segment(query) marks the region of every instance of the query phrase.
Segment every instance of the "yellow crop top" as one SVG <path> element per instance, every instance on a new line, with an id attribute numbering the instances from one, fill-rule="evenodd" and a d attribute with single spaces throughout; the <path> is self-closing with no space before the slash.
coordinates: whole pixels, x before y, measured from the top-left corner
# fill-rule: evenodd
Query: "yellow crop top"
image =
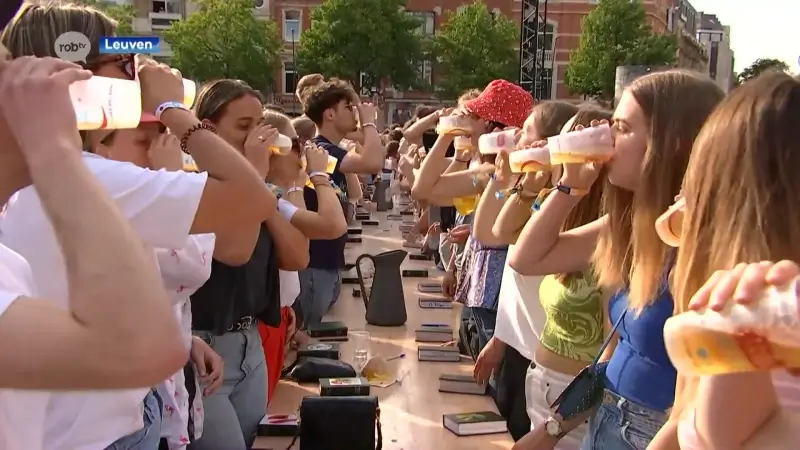
<path id="1" fill-rule="evenodd" d="M 544 277 L 541 283 L 539 297 L 546 316 L 546 323 L 540 338 L 541 345 L 560 356 L 579 361 L 591 362 L 597 354 L 605 338 L 604 317 L 601 293 L 591 273 L 587 272 L 581 277 L 569 277 L 567 284 L 563 284 L 552 275 Z"/>

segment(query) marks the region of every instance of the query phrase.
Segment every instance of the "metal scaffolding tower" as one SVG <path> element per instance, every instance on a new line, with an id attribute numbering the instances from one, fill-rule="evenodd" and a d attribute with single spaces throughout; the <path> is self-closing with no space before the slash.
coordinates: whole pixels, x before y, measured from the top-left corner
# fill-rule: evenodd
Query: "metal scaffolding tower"
<path id="1" fill-rule="evenodd" d="M 520 50 L 520 69 L 519 82 L 520 86 L 529 91 L 538 100 L 550 99 L 553 75 L 552 70 L 553 66 L 547 67 L 545 63 L 552 60 L 555 48 L 553 36 L 548 42 L 547 12 L 548 8 L 548 0 L 522 0 L 521 17 Z M 546 43 L 551 43 L 552 47 L 546 49 Z"/>

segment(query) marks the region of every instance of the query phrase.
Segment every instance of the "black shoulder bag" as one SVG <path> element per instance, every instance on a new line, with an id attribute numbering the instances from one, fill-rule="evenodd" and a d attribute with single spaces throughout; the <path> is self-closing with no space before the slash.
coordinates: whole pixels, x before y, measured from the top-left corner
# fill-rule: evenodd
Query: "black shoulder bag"
<path id="1" fill-rule="evenodd" d="M 599 360 L 626 315 L 627 309 L 615 323 L 598 352 L 593 362 L 579 373 L 562 392 L 550 407 L 565 420 L 569 420 L 591 409 L 601 402 L 605 387 L 603 383 L 607 362 L 600 363 Z"/>
<path id="2" fill-rule="evenodd" d="M 299 437 L 300 441 L 300 450 L 382 450 L 382 436 L 378 398 L 374 396 L 335 396 L 315 397 L 309 396 L 302 400 L 299 413 L 299 429 L 287 450 L 291 449 Z"/>

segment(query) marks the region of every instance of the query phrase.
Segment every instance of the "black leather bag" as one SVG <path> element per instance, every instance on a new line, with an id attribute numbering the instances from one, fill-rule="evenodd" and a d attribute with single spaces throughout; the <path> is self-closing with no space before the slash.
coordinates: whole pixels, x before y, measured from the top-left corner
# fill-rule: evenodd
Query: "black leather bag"
<path id="1" fill-rule="evenodd" d="M 569 420 L 589 410 L 601 402 L 605 387 L 603 382 L 607 363 L 600 363 L 599 359 L 607 347 L 625 316 L 627 312 L 623 312 L 606 338 L 593 362 L 576 375 L 570 383 L 550 406 L 565 420 Z"/>
<path id="2" fill-rule="evenodd" d="M 300 440 L 299 450 L 382 450 L 382 436 L 378 398 L 373 396 L 353 396 L 351 397 L 306 397 L 301 401 L 299 416 L 299 433 L 286 450 L 293 448 L 298 436 Z"/>
<path id="3" fill-rule="evenodd" d="M 317 357 L 300 357 L 283 371 L 284 375 L 299 383 L 306 383 L 317 382 L 322 378 L 349 378 L 358 376 L 355 370 L 350 364 L 343 361 Z"/>

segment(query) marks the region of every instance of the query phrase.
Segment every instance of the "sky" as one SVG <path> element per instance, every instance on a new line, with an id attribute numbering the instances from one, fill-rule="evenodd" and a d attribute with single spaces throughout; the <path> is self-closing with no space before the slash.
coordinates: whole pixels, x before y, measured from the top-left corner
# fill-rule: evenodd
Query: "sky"
<path id="1" fill-rule="evenodd" d="M 800 73 L 800 21 L 800 0 L 757 0 L 753 1 L 737 0 L 688 0 L 696 10 L 717 15 L 722 24 L 731 26 L 731 37 L 735 60 L 735 71 L 740 71 L 759 58 L 773 58 L 782 60 L 788 64 L 791 72 Z"/>

